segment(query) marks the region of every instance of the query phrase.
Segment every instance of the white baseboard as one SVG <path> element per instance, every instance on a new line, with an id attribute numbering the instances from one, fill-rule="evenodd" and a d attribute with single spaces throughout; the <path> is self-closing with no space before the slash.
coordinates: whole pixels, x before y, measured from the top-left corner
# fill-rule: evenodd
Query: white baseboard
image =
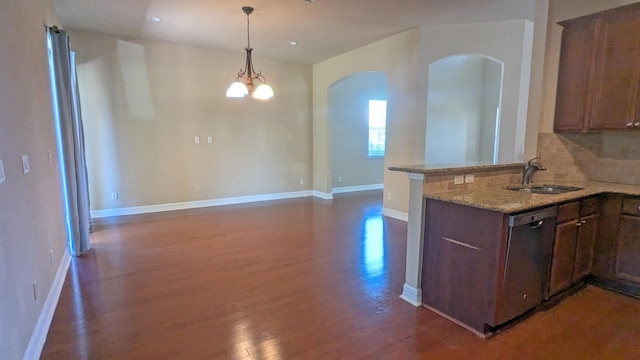
<path id="1" fill-rule="evenodd" d="M 384 207 L 382 209 L 382 215 L 397 219 L 403 221 L 408 222 L 408 213 L 406 213 L 391 209 Z"/>
<path id="2" fill-rule="evenodd" d="M 332 188 L 332 193 L 334 194 L 345 193 L 362 191 L 375 190 L 383 189 L 384 188 L 384 184 L 380 183 L 382 184 L 376 184 L 362 185 L 354 186 L 338 187 Z"/>
<path id="3" fill-rule="evenodd" d="M 99 218 L 115 216 L 130 215 L 159 212 L 197 208 L 217 206 L 237 204 L 264 201 L 285 199 L 315 196 L 315 191 L 305 190 L 307 191 L 290 192 L 270 194 L 214 199 L 164 204 L 110 209 L 96 210 L 91 211 L 91 218 Z"/>
<path id="4" fill-rule="evenodd" d="M 400 298 L 406 301 L 416 307 L 421 306 L 422 304 L 422 295 L 421 290 L 405 283 L 403 286 L 403 291 Z"/>
<path id="5" fill-rule="evenodd" d="M 313 189 L 312 196 L 315 197 L 327 200 L 331 200 L 333 199 L 333 195 L 334 194 L 330 193 L 321 192 Z"/>
<path id="6" fill-rule="evenodd" d="M 43 307 L 23 358 L 25 360 L 35 360 L 39 359 L 53 318 L 54 314 L 61 292 L 71 261 L 71 257 L 67 249 L 65 251 L 57 271 L 53 282 L 43 306 Z"/>

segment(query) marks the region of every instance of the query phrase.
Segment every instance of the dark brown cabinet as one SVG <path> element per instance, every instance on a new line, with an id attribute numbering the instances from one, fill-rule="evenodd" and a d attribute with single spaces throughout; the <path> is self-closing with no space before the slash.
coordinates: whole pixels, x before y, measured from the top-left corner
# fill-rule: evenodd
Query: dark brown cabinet
<path id="1" fill-rule="evenodd" d="M 594 248 L 594 260 L 592 272 L 594 276 L 593 281 L 598 284 L 608 287 L 633 296 L 640 297 L 640 197 L 626 196 L 615 194 L 610 194 L 605 197 L 602 207 L 598 233 L 598 239 Z"/>
<path id="2" fill-rule="evenodd" d="M 598 234 L 597 230 L 599 219 L 599 198 L 589 198 L 584 200 L 558 205 L 557 221 L 549 284 L 550 294 L 554 295 L 578 282 L 591 272 L 593 262 L 594 246 Z"/>
<path id="3" fill-rule="evenodd" d="M 638 87 L 640 83 L 640 32 L 640 14 L 635 14 L 597 21 L 595 25 L 596 33 L 596 46 L 597 50 L 591 85 L 592 102 L 591 107 L 590 128 L 597 130 L 609 130 L 640 129 L 640 122 L 638 108 Z"/>
<path id="4" fill-rule="evenodd" d="M 554 128 L 556 132 L 581 132 L 615 130 L 640 130 L 640 61 L 640 2 L 626 6 L 566 21 L 559 23 L 564 27 L 560 60 Z"/>
<path id="5" fill-rule="evenodd" d="M 558 213 L 550 276 L 550 294 L 552 295 L 571 286 L 573 282 L 573 273 L 576 256 L 576 245 L 578 237 L 579 211 L 580 202 L 575 202 L 568 204 L 560 205 L 558 209 Z"/>
<path id="6" fill-rule="evenodd" d="M 575 265 L 573 272 L 573 283 L 577 282 L 591 273 L 593 260 L 593 251 L 595 242 L 597 238 L 597 232 L 599 216 L 597 214 L 584 217 L 581 220 L 576 246 Z"/>
<path id="7" fill-rule="evenodd" d="M 622 212 L 620 219 L 619 241 L 617 252 L 617 257 L 616 276 L 625 280 L 640 284 L 640 199 L 632 198 L 625 198 L 623 201 Z"/>
<path id="8" fill-rule="evenodd" d="M 425 236 L 422 284 L 423 294 L 423 304 L 457 320 L 477 332 L 484 333 L 486 324 L 493 324 L 498 305 L 498 294 L 497 294 L 502 255 L 506 241 L 506 216 L 501 213 L 435 200 L 428 200 L 426 206 Z"/>
<path id="9" fill-rule="evenodd" d="M 587 120 L 587 88 L 589 80 L 590 68 L 593 49 L 593 24 L 580 24 L 572 25 L 566 23 L 563 34 L 558 77 L 556 107 L 554 127 L 555 132 L 576 132 L 587 131 L 588 127 Z"/>

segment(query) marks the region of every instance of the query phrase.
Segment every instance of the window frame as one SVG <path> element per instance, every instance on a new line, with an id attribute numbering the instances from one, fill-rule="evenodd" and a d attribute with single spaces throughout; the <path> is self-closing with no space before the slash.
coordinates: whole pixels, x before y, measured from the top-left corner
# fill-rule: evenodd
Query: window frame
<path id="1" fill-rule="evenodd" d="M 367 157 L 370 159 L 384 158 L 386 154 L 386 136 L 387 100 L 380 100 L 370 99 L 368 102 L 368 111 L 367 122 L 368 128 Z M 384 113 L 372 113 L 376 106 L 377 103 L 377 107 L 384 107 Z M 382 117 L 382 119 L 377 120 L 385 125 L 383 126 L 372 126 L 372 123 L 376 121 L 376 117 Z M 372 142 L 372 134 L 377 134 L 378 138 L 378 141 Z M 382 150 L 374 148 L 379 146 L 382 145 Z M 382 140 L 380 140 L 381 134 L 382 136 Z M 374 149 L 371 149 L 373 145 Z"/>

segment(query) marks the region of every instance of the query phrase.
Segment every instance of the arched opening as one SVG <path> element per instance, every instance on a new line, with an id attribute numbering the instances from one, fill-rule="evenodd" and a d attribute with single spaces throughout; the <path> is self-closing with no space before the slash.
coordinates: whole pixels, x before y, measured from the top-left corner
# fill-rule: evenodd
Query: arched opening
<path id="1" fill-rule="evenodd" d="M 329 142 L 331 166 L 331 184 L 333 193 L 346 192 L 382 188 L 384 172 L 384 163 L 386 128 L 386 122 L 387 78 L 385 72 L 360 72 L 345 77 L 329 85 L 328 94 Z"/>
<path id="2" fill-rule="evenodd" d="M 499 164 L 501 136 L 513 136 L 513 135 L 501 133 L 501 108 L 503 69 L 503 63 L 482 55 L 463 54 L 446 57 L 429 65 L 429 71 L 425 150 L 425 164 L 453 164 L 457 165 L 474 164 Z"/>

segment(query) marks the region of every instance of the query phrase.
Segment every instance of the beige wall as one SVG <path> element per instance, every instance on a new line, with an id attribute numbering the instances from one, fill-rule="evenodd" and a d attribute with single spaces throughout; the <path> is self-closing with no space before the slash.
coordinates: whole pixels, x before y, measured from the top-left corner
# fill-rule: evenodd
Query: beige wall
<path id="1" fill-rule="evenodd" d="M 61 189 L 52 110 L 48 65 L 46 35 L 44 24 L 55 25 L 56 21 L 50 1 L 36 0 L 3 1 L 0 13 L 0 30 L 4 35 L 0 39 L 0 157 L 3 161 L 6 175 L 6 182 L 0 185 L 0 357 L 4 359 L 22 359 L 66 248 L 66 236 L 62 211 Z M 22 174 L 21 155 L 29 155 L 31 170 L 26 176 Z M 37 289 L 37 301 L 34 301 L 32 285 L 35 281 Z M 48 151 L 52 151 L 53 161 L 49 162 Z M 53 251 L 53 266 L 50 261 L 50 251 Z"/>
<path id="2" fill-rule="evenodd" d="M 128 39 L 79 31 L 70 31 L 72 49 L 77 52 L 78 74 L 86 137 L 91 203 L 93 210 L 150 205 L 298 191 L 310 189 L 311 173 L 311 66 L 264 59 L 259 56 L 259 47 L 255 50 L 254 59 L 257 70 L 263 72 L 275 92 L 275 97 L 268 101 L 245 99 L 226 99 L 225 92 L 240 67 L 244 65 L 244 54 L 242 50 L 233 53 L 160 42 Z M 119 199 L 111 200 L 111 192 L 119 192 Z M 195 135 L 200 137 L 200 144 L 194 144 Z M 208 136 L 213 136 L 213 144 L 208 144 Z"/>

